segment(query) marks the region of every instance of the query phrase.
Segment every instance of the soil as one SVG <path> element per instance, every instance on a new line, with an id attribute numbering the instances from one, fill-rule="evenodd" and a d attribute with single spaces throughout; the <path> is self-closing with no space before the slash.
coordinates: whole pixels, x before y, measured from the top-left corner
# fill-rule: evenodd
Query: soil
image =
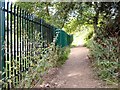
<path id="1" fill-rule="evenodd" d="M 116 86 L 113 86 L 105 84 L 105 82 L 104 82 L 99 79 L 98 78 L 95 74 L 95 72 L 94 72 L 92 67 L 91 66 L 90 59 L 89 61 L 87 54 L 88 56 L 89 50 L 85 47 L 80 46 L 78 47 L 72 48 L 71 51 L 69 58 L 63 66 L 59 68 L 53 68 L 49 70 L 48 74 L 44 76 L 44 83 L 43 81 L 42 85 L 38 84 L 34 87 L 39 88 L 47 87 L 54 88 L 116 88 Z"/>

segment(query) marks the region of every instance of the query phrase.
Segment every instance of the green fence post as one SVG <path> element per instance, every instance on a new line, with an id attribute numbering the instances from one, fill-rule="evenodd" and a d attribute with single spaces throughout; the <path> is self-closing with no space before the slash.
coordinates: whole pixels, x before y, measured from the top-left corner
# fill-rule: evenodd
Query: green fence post
<path id="1" fill-rule="evenodd" d="M 4 44 L 4 33 L 5 29 L 4 31 L 5 27 L 4 28 L 5 24 L 5 13 L 2 9 L 4 6 L 5 8 L 5 0 L 1 0 L 3 1 L 0 1 L 0 90 L 2 87 L 2 78 L 4 78 L 2 75 L 2 73 L 4 70 L 3 71 L 4 67 L 4 61 L 3 63 L 4 57 L 4 49 L 2 49 Z"/>
<path id="2" fill-rule="evenodd" d="M 40 19 L 40 25 L 41 23 L 40 27 L 41 25 L 40 29 L 41 33 L 40 32 L 42 40 L 43 38 L 43 21 L 44 20 Z"/>
<path id="3" fill-rule="evenodd" d="M 2 77 L 2 65 L 1 52 L 1 36 L 0 39 L 0 90 L 2 87 L 2 82 L 1 84 L 2 79 L 1 81 Z M 0 37 L 1 35 L 1 18 L 2 14 L 1 16 L 2 12 L 1 14 L 1 8 L 0 11 Z M 1 0 L 0 2 L 0 9 L 1 7 Z"/>

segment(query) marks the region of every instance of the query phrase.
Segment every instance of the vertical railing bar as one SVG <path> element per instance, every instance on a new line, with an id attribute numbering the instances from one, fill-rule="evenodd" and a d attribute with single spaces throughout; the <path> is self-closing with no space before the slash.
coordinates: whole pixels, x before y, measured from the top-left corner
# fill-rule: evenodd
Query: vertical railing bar
<path id="1" fill-rule="evenodd" d="M 44 27 L 44 24 L 42 19 L 40 20 L 41 28 L 41 38 L 43 41 L 44 37 L 44 31 L 43 33 L 44 29 L 43 31 Z M 44 42 L 42 42 L 42 48 L 44 48 Z"/>
<path id="2" fill-rule="evenodd" d="M 41 25 L 41 19 L 40 21 L 40 25 L 39 23 L 40 27 L 40 40 L 41 38 L 42 40 L 42 36 Z M 41 47 L 41 40 L 40 41 L 40 49 Z M 41 52 L 40 51 L 40 53 L 41 53 Z M 41 57 L 40 56 L 40 58 L 41 58 Z"/>
<path id="3" fill-rule="evenodd" d="M 30 23 L 29 27 L 30 29 L 30 33 L 29 44 L 30 48 L 29 46 L 30 51 L 29 49 L 30 52 L 29 55 L 30 55 L 29 66 L 30 68 L 31 64 L 31 55 L 32 43 L 32 24 L 31 19 L 32 15 L 30 14 L 29 18 L 30 18 L 29 24 Z"/>
<path id="4" fill-rule="evenodd" d="M 14 83 L 16 86 L 16 5 L 14 5 L 14 67 L 13 65 L 14 69 L 14 79 L 15 77 Z"/>
<path id="5" fill-rule="evenodd" d="M 40 33 L 40 40 L 41 38 L 41 24 L 39 24 L 40 28 L 39 27 Z"/>
<path id="6" fill-rule="evenodd" d="M 2 63 L 3 62 L 2 59 L 3 55 L 2 54 L 2 48 L 3 50 L 2 45 L 2 37 L 0 37 L 0 57 L 1 55 L 0 60 L 0 79 L 2 82 L 2 72 L 3 74 L 2 69 L 3 68 Z M 2 36 L 2 29 L 3 25 L 2 27 L 2 19 L 3 21 L 2 17 L 2 13 L 3 15 L 2 10 L 0 10 L 0 36 Z M 2 83 L 0 83 L 0 89 L 2 89 Z M 0 7 L 2 7 L 2 2 L 0 2 Z"/>
<path id="7" fill-rule="evenodd" d="M 42 19 L 40 19 L 40 21 L 41 29 L 40 27 L 41 33 L 41 37 L 43 40 L 43 36 L 42 27 Z"/>
<path id="8" fill-rule="evenodd" d="M 28 56 L 29 56 L 28 59 L 28 70 L 29 68 L 30 56 L 30 21 L 28 21 L 28 36 L 29 34 L 28 39 L 28 53 L 29 51 Z M 30 20 L 30 14 L 28 14 L 28 20 Z"/>
<path id="9" fill-rule="evenodd" d="M 22 64 L 21 59 L 21 48 L 22 44 L 21 39 L 22 41 L 21 37 L 22 39 L 21 27 L 21 17 L 22 19 L 21 14 L 21 7 L 20 10 L 20 81 L 21 79 L 21 71 L 22 69 L 21 62 Z"/>
<path id="10" fill-rule="evenodd" d="M 30 30 L 31 31 L 30 25 L 31 27 L 30 20 L 29 22 L 29 39 L 28 37 L 29 41 L 29 50 L 28 48 L 29 52 L 29 62 L 28 67 L 30 67 L 30 63 L 31 59 L 30 54 L 31 50 L 30 52 L 31 49 L 30 44 L 31 37 L 30 39 L 31 34 Z M 29 13 L 29 21 L 31 17 L 30 18 L 31 15 Z"/>
<path id="11" fill-rule="evenodd" d="M 13 74 L 13 53 L 12 49 L 13 51 L 12 46 L 13 46 L 12 41 L 13 41 L 12 38 L 12 2 L 11 4 L 11 8 L 10 6 L 11 10 L 11 14 L 10 12 L 11 16 L 10 22 L 11 20 L 10 25 L 11 23 L 11 78 Z M 13 81 L 11 80 L 12 81 L 11 86 L 12 88 L 12 85 Z"/>
<path id="12" fill-rule="evenodd" d="M 9 2 L 7 2 L 7 58 L 6 67 L 6 71 L 7 75 L 6 76 L 6 82 L 7 80 L 6 84 L 7 82 L 8 84 L 7 88 L 11 87 L 9 85 L 8 79 L 9 79 L 9 70 L 10 72 L 9 67 L 10 69 L 9 64 L 9 12 L 8 14 L 9 8 Z"/>
<path id="13" fill-rule="evenodd" d="M 33 30 L 34 35 L 33 33 L 34 37 L 33 35 L 34 38 L 34 42 L 33 40 L 34 44 L 34 48 L 35 46 L 35 42 L 36 44 L 35 39 L 35 23 L 33 23 L 34 30 L 33 28 L 34 32 Z M 34 53 L 34 57 L 35 55 L 35 51 L 33 51 Z"/>
<path id="14" fill-rule="evenodd" d="M 23 36 L 22 39 L 22 53 L 23 57 L 22 62 L 22 71 L 24 71 L 24 44 L 25 46 L 24 39 L 24 18 L 23 20 L 24 14 L 24 10 L 22 10 L 22 33 L 23 31 L 22 36 Z"/>
<path id="15" fill-rule="evenodd" d="M 24 30 L 25 38 L 25 64 L 24 62 L 25 66 L 25 71 L 26 69 L 26 22 L 27 24 L 26 15 L 26 10 L 25 13 L 25 32 Z"/>
<path id="16" fill-rule="evenodd" d="M 16 72 L 17 74 L 16 78 L 17 76 L 17 85 L 19 81 L 19 74 L 18 76 L 19 72 L 19 54 L 18 47 L 19 49 L 18 38 L 19 38 L 18 35 L 18 27 L 19 29 L 18 24 L 18 13 L 19 7 L 17 5 L 17 46 L 16 44 L 17 52 L 17 61 L 16 59 L 17 63 L 17 72 Z"/>
<path id="17" fill-rule="evenodd" d="M 25 69 L 25 19 L 23 18 L 23 56 L 24 54 L 23 63 L 23 72 Z M 23 17 L 26 17 L 25 16 L 25 11 L 23 9 Z"/>
<path id="18" fill-rule="evenodd" d="M 33 23 L 33 15 L 31 16 L 32 18 L 32 22 L 31 20 L 32 26 L 31 24 L 32 30 L 32 49 L 31 54 L 33 57 L 33 42 L 34 44 L 33 40 L 34 42 L 33 37 L 33 26 L 34 28 Z M 33 60 L 32 58 L 31 65 Z"/>
<path id="19" fill-rule="evenodd" d="M 6 31 L 5 26 L 6 28 L 5 22 L 4 20 L 4 39 L 3 44 L 4 42 L 4 51 L 3 49 L 4 55 L 4 64 L 3 62 L 4 68 L 4 73 L 3 78 L 4 76 L 4 83 L 6 80 L 5 81 L 6 76 L 6 60 L 7 62 L 6 53 L 6 48 L 5 50 L 6 44 L 5 46 L 6 40 Z M 5 9 L 5 6 L 4 7 Z M 5 13 L 4 14 L 5 16 Z"/>
<path id="20" fill-rule="evenodd" d="M 28 28 L 28 13 L 26 11 L 27 15 L 27 20 L 26 18 L 27 22 L 27 29 L 26 33 L 27 31 L 26 35 L 27 33 L 26 44 L 26 57 L 27 55 L 26 62 L 26 69 L 28 69 L 28 35 L 29 37 Z"/>
<path id="21" fill-rule="evenodd" d="M 7 59 L 6 54 L 6 47 L 5 49 L 6 45 L 6 40 L 7 42 L 6 37 L 6 27 L 5 29 L 6 25 L 6 22 L 4 25 L 5 32 L 4 30 L 4 41 L 5 39 L 4 44 L 4 73 L 5 71 L 4 78 L 4 85 L 6 81 L 5 77 L 6 79 L 6 63 Z M 3 87 L 6 88 L 6 85 Z M 4 22 L 5 22 L 5 21 L 4 20 Z"/>
<path id="22" fill-rule="evenodd" d="M 24 37 L 23 41 L 24 45 L 23 43 L 23 48 L 24 54 L 23 52 L 24 57 L 23 62 L 23 73 L 25 70 L 25 26 L 26 28 L 25 23 L 26 25 L 25 20 L 26 19 L 22 18 L 24 19 L 23 22 L 23 39 Z M 24 16 L 25 18 L 25 11 L 23 9 L 23 18 Z"/>

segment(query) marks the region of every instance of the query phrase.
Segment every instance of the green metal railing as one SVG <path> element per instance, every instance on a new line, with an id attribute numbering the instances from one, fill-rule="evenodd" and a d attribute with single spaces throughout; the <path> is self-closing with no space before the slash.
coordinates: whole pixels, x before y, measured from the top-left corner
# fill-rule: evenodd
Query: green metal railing
<path id="1" fill-rule="evenodd" d="M 4 47 L 0 47 L 3 51 L 2 50 L 1 54 L 2 58 L 2 66 L 0 71 L 2 71 L 2 78 L 1 76 L 3 83 L 3 87 L 5 87 L 9 88 L 13 87 L 17 84 L 18 84 L 21 79 L 22 81 L 22 73 L 28 71 L 30 66 L 29 61 L 27 60 L 31 60 L 29 56 L 30 56 L 30 53 L 28 53 L 31 49 L 34 44 L 33 42 L 36 37 L 37 32 L 43 33 L 40 35 L 40 39 L 42 37 L 48 44 L 52 42 L 53 38 L 53 31 L 52 33 L 54 27 L 44 22 L 43 21 L 42 19 L 38 21 L 36 21 L 36 19 L 33 15 L 28 13 L 24 10 L 17 6 L 12 4 L 12 3 L 7 2 L 7 8 L 4 7 L 6 6 L 1 6 L 0 8 L 0 12 L 2 12 L 1 18 L 0 19 L 4 19 L 2 20 L 0 20 L 1 21 L 0 23 L 2 27 L 1 28 L 1 34 L 3 34 L 1 40 L 5 43 L 0 45 L 4 45 Z M 22 57 L 27 57 L 26 59 L 22 59 Z M 6 20 L 5 18 L 2 18 L 6 16 Z M 2 52 L 3 52 L 3 56 L 2 53 Z M 32 43 L 32 46 L 31 44 Z M 43 46 L 44 48 L 44 45 Z"/>
<path id="2" fill-rule="evenodd" d="M 3 36 L 1 37 L 0 38 L 0 57 L 1 55 L 0 62 L 0 82 L 2 81 L 2 84 L 0 83 L 0 87 L 5 88 L 12 88 L 16 85 L 20 83 L 20 82 L 23 78 L 22 73 L 28 71 L 31 66 L 30 67 L 30 63 L 31 57 L 30 59 L 31 53 L 28 52 L 32 52 L 31 50 L 34 44 L 34 41 L 36 37 L 37 33 L 40 33 L 40 39 L 42 39 L 46 41 L 47 42 L 43 44 L 42 48 L 46 48 L 45 44 L 49 46 L 48 44 L 50 44 L 53 40 L 54 37 L 56 33 L 55 33 L 57 28 L 53 26 L 48 24 L 43 20 L 38 18 L 22 9 L 18 6 L 14 5 L 11 3 L 7 2 L 7 8 L 5 8 L 5 3 L 0 1 L 0 36 Z M 64 40 L 62 42 L 64 42 L 64 41 L 68 44 L 63 45 L 63 43 L 60 43 L 56 42 L 56 45 L 62 45 L 62 47 L 70 45 L 70 40 L 66 32 L 63 33 L 67 36 L 62 37 L 62 33 L 58 33 L 60 34 L 60 38 L 58 34 L 58 36 L 60 40 Z M 23 59 L 22 57 L 28 57 Z M 62 39 L 63 37 L 65 39 Z M 67 41 L 65 41 L 66 38 Z"/>

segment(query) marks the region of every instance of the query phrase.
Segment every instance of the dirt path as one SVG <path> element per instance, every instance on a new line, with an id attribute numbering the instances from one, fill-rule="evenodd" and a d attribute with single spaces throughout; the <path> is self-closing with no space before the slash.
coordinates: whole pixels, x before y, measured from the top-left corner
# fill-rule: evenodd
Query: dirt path
<path id="1" fill-rule="evenodd" d="M 53 69 L 54 73 L 53 75 L 53 71 L 49 76 L 51 78 L 47 79 L 46 83 L 47 83 L 46 85 L 51 87 L 62 88 L 104 88 L 108 86 L 104 86 L 103 83 L 101 85 L 101 81 L 96 79 L 95 78 L 95 74 L 94 76 L 93 71 L 91 67 L 90 66 L 90 62 L 87 56 L 88 55 L 88 51 L 89 51 L 87 48 L 83 47 L 75 47 L 77 48 L 72 48 L 71 51 L 69 58 L 63 66 L 57 70 L 57 71 L 56 73 Z M 39 87 L 38 85 L 37 87 Z"/>

